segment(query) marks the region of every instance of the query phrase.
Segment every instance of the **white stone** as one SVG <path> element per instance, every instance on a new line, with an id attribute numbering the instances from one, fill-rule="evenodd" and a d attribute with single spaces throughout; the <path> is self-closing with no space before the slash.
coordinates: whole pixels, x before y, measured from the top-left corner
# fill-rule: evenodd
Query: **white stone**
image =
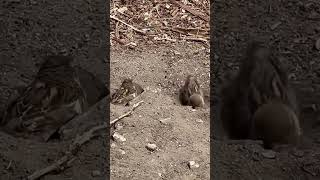
<path id="1" fill-rule="evenodd" d="M 118 133 L 116 132 L 115 132 L 112 137 L 113 137 L 114 140 L 118 142 L 122 142 L 126 141 L 126 138 Z"/>
<path id="2" fill-rule="evenodd" d="M 157 149 L 157 145 L 156 144 L 148 143 L 146 146 L 147 149 L 151 151 L 155 151 Z"/>
<path id="3" fill-rule="evenodd" d="M 188 165 L 190 169 L 197 168 L 199 168 L 200 165 L 194 161 L 189 161 Z"/>

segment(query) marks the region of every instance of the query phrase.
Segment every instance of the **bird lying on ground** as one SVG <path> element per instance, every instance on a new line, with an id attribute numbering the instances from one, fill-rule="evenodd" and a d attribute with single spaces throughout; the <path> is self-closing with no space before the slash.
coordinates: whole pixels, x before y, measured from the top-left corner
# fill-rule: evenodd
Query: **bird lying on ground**
<path id="1" fill-rule="evenodd" d="M 121 105 L 119 104 L 125 105 L 129 105 L 130 100 L 131 101 L 145 91 L 144 90 L 139 84 L 133 82 L 133 81 L 134 80 L 126 78 L 122 83 L 119 89 L 116 90 L 113 94 L 111 98 L 111 103 Z"/>
<path id="2" fill-rule="evenodd" d="M 21 91 L 21 89 L 9 99 L 4 115 L 1 122 L 2 129 L 10 134 L 19 137 L 30 138 L 32 137 L 44 141 L 48 141 L 53 134 L 57 132 L 59 128 L 76 116 L 85 112 L 88 108 L 97 99 L 93 99 L 88 102 L 88 95 L 86 91 L 89 88 L 82 85 L 85 84 L 87 74 L 81 74 L 79 79 L 79 73 L 84 73 L 84 69 L 74 68 L 71 64 L 74 58 L 67 56 L 49 56 L 44 58 L 44 62 L 41 64 L 40 68 L 33 81 Z M 107 91 L 101 91 L 99 96 L 107 94 Z"/>

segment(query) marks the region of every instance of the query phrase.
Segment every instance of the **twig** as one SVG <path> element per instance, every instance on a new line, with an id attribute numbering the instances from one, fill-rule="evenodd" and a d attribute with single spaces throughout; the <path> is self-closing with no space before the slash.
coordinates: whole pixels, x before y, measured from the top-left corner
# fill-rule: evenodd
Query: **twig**
<path id="1" fill-rule="evenodd" d="M 37 171 L 31 175 L 26 178 L 29 180 L 34 180 L 38 179 L 44 175 L 50 172 L 60 169 L 60 167 L 68 161 L 69 157 L 65 155 L 66 156 L 64 156 L 56 162 L 53 164 L 43 169 Z"/>
<path id="2" fill-rule="evenodd" d="M 81 136 L 77 136 L 74 141 L 69 147 L 69 148 L 63 157 L 51 165 L 35 172 L 26 179 L 30 180 L 36 180 L 52 171 L 64 170 L 65 169 L 75 160 L 75 156 L 79 150 L 81 146 L 87 142 L 91 139 L 97 135 L 93 134 L 98 131 L 107 127 L 106 123 L 102 124 L 104 125 L 100 125 L 93 128 L 86 132 L 82 135 Z"/>
<path id="3" fill-rule="evenodd" d="M 302 166 L 301 169 L 309 174 L 313 176 L 316 176 L 317 174 L 311 170 L 304 166 Z"/>
<path id="4" fill-rule="evenodd" d="M 184 9 L 194 15 L 202 19 L 203 19 L 203 20 L 208 22 L 209 20 L 208 16 L 205 15 L 195 10 L 191 9 L 192 8 L 188 6 L 183 4 L 182 3 L 175 0 L 170 0 L 170 2 L 179 6 L 183 9 Z"/>
<path id="5" fill-rule="evenodd" d="M 144 101 L 141 101 L 137 103 L 133 105 L 133 106 L 130 111 L 129 111 L 117 118 L 110 122 L 110 126 L 111 126 L 117 122 L 118 121 L 124 118 L 125 117 L 130 116 L 135 109 L 141 105 Z"/>
<path id="6" fill-rule="evenodd" d="M 182 39 L 186 40 L 199 41 L 206 43 L 208 43 L 208 40 L 204 38 L 190 37 L 183 37 Z"/>
<path id="7" fill-rule="evenodd" d="M 120 38 L 119 31 L 119 22 L 117 22 L 115 28 L 115 36 L 118 40 Z"/>
<path id="8" fill-rule="evenodd" d="M 75 156 L 78 152 L 79 151 L 81 146 L 89 141 L 98 135 L 95 133 L 108 127 L 107 123 L 103 123 L 102 125 L 99 125 L 92 128 L 80 136 L 77 136 L 73 142 L 69 147 L 64 156 L 57 161 L 51 165 L 45 168 L 39 170 L 35 172 L 31 175 L 26 178 L 29 180 L 36 180 L 45 175 L 53 171 L 62 170 L 71 165 L 71 163 L 75 160 Z M 141 101 L 135 104 L 134 104 L 132 108 L 127 112 L 114 120 L 110 122 L 110 126 L 117 122 L 125 117 L 130 116 L 135 109 L 141 105 L 144 101 Z"/>
<path id="9" fill-rule="evenodd" d="M 7 167 L 6 166 L 6 170 L 10 169 L 12 164 L 12 160 L 11 159 Z"/>
<path id="10" fill-rule="evenodd" d="M 209 29 L 205 29 L 193 28 L 187 28 L 177 27 L 173 28 L 165 27 L 161 27 L 162 28 L 160 29 L 167 30 L 183 34 L 188 35 L 209 35 Z"/>
<path id="11" fill-rule="evenodd" d="M 114 16 L 110 16 L 110 18 L 120 22 L 131 28 L 136 31 L 143 34 L 146 34 L 146 32 L 135 27 L 121 20 Z"/>
<path id="12" fill-rule="evenodd" d="M 154 40 L 159 40 L 157 41 L 165 40 L 173 42 L 176 42 L 176 39 L 172 39 L 168 37 L 161 38 L 157 37 L 155 37 Z"/>

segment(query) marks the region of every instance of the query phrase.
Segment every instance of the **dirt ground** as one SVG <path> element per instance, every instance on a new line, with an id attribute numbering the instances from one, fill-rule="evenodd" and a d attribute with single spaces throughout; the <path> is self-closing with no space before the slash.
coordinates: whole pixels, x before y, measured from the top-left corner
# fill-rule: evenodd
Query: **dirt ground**
<path id="1" fill-rule="evenodd" d="M 200 44 L 189 42 L 177 42 L 179 43 L 145 46 L 134 50 L 123 48 L 123 46 L 113 46 L 111 50 L 111 92 L 118 88 L 124 78 L 131 78 L 137 83 L 141 85 L 145 90 L 132 104 L 142 100 L 145 102 L 134 111 L 133 115 L 124 119 L 119 123 L 123 128 L 114 130 L 126 138 L 126 142 L 111 141 L 111 179 L 117 180 L 136 179 L 209 179 L 210 160 L 209 149 L 209 127 L 210 129 L 209 104 L 207 100 L 207 107 L 193 111 L 191 107 L 185 106 L 181 106 L 177 98 L 179 87 L 182 86 L 187 75 L 190 74 L 197 76 L 207 94 L 209 93 L 209 49 Z M 111 120 L 119 116 L 131 107 L 111 105 Z M 149 151 L 145 146 L 149 143 L 153 143 L 157 145 L 158 149 L 153 152 Z M 194 161 L 199 164 L 199 168 L 190 169 L 188 166 L 188 161 Z"/>
<path id="2" fill-rule="evenodd" d="M 127 140 L 123 142 L 111 141 L 110 162 L 111 179 L 209 179 L 210 171 L 213 179 L 320 179 L 320 131 L 319 106 L 320 99 L 319 88 L 320 51 L 314 45 L 320 37 L 320 2 L 316 0 L 299 1 L 295 0 L 271 0 L 267 1 L 259 0 L 244 1 L 240 0 L 221 1 L 216 0 L 212 3 L 211 44 L 211 57 L 213 61 L 209 63 L 209 49 L 201 44 L 193 42 L 184 42 L 137 45 L 134 50 L 115 43 L 111 49 L 111 93 L 118 87 L 124 78 L 132 78 L 146 90 L 133 103 L 143 100 L 143 104 L 134 111 L 132 116 L 123 119 L 118 123 L 115 131 L 124 136 Z M 216 111 L 219 100 L 214 90 L 221 84 L 220 78 L 225 71 L 237 69 L 239 59 L 242 55 L 248 41 L 253 35 L 266 40 L 276 48 L 276 52 L 281 55 L 290 73 L 290 78 L 295 86 L 302 111 L 301 122 L 304 134 L 302 146 L 297 151 L 285 150 L 275 153 L 275 157 L 266 157 L 262 148 L 257 144 L 229 144 L 224 140 L 209 139 L 209 131 L 212 126 L 213 134 L 219 136 L 214 124 L 216 115 L 209 112 L 210 106 L 208 102 L 205 108 L 194 111 L 189 107 L 181 106 L 177 100 L 177 92 L 187 74 L 197 75 L 205 91 L 209 92 L 209 77 L 210 64 L 212 69 L 211 98 L 211 109 Z M 0 33 L 1 37 L 0 50 L 0 110 L 15 86 L 28 84 L 37 71 L 36 64 L 40 62 L 40 57 L 52 53 L 73 54 L 77 59 L 76 63 L 93 73 L 106 83 L 106 73 L 105 20 L 106 13 L 104 1 L 68 1 L 2 0 L 0 8 Z M 61 141 L 52 141 L 48 143 L 40 143 L 29 140 L 16 139 L 0 131 L 0 179 L 22 179 L 36 171 L 49 165 L 61 157 L 74 137 L 92 126 L 105 122 L 107 115 L 104 109 L 109 107 L 104 99 L 81 123 L 73 122 L 75 131 Z M 108 170 L 107 153 L 109 135 L 103 134 L 83 147 L 70 168 L 58 173 L 48 175 L 42 178 L 46 180 L 61 179 L 105 179 Z M 130 107 L 111 105 L 111 120 L 125 113 Z M 146 148 L 147 143 L 154 143 L 159 148 L 153 152 Z M 188 161 L 194 161 L 199 164 L 199 168 L 188 168 Z"/>
<path id="3" fill-rule="evenodd" d="M 226 71 L 235 70 L 238 68 L 240 57 L 244 54 L 248 40 L 253 37 L 257 37 L 270 43 L 275 49 L 277 54 L 281 57 L 289 72 L 290 79 L 296 90 L 302 114 L 300 118 L 303 130 L 303 141 L 300 148 L 295 151 L 286 149 L 275 153 L 275 157 L 267 157 L 260 145 L 254 143 L 242 144 L 229 144 L 225 141 L 212 139 L 211 157 L 213 158 L 211 165 L 212 175 L 213 179 L 320 179 L 320 152 L 319 99 L 319 75 L 320 51 L 315 46 L 316 41 L 320 38 L 320 2 L 312 0 L 304 1 L 291 0 L 285 1 L 272 0 L 268 1 L 257 0 L 243 1 L 238 0 L 222 1 L 216 0 L 211 6 L 213 14 L 211 25 L 211 40 L 212 52 L 211 56 L 213 60 L 211 66 L 213 71 L 211 88 L 214 90 L 211 98 L 213 110 L 216 110 L 219 104 L 219 97 L 217 97 L 216 91 L 221 83 L 221 77 Z M 213 134 L 218 137 L 219 135 L 219 128 L 213 123 Z M 212 113 L 213 122 L 219 122 L 215 120 L 216 114 Z"/>
<path id="4" fill-rule="evenodd" d="M 106 11 L 104 1 L 84 1 L 80 0 L 70 1 L 59 0 L 55 1 L 3 0 L 0 4 L 0 33 L 1 37 L 0 52 L 0 105 L 2 109 L 9 95 L 13 90 L 16 85 L 28 85 L 39 68 L 36 65 L 41 61 L 41 57 L 50 54 L 55 54 L 57 53 L 74 55 L 76 60 L 74 63 L 91 72 L 105 82 L 107 81 L 106 71 L 107 67 L 106 55 Z M 62 141 L 54 140 L 48 143 L 40 143 L 30 140 L 16 139 L 0 131 L 0 179 L 12 180 L 23 179 L 37 170 L 44 168 L 63 156 L 68 146 L 76 135 L 81 133 L 92 126 L 105 122 L 107 115 L 105 109 L 107 109 L 106 99 L 80 122 L 74 122 L 74 133 L 70 133 L 68 137 Z M 77 179 L 81 180 L 96 179 L 106 180 L 105 179 L 108 168 L 107 155 L 107 135 L 106 133 L 101 137 L 95 138 L 87 144 L 83 146 L 78 155 L 70 167 L 63 171 L 45 176 L 40 179 Z"/>

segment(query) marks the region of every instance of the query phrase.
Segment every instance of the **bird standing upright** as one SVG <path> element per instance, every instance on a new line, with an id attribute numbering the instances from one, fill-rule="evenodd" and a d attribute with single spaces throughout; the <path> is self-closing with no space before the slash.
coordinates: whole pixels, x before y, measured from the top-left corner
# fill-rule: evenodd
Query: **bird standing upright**
<path id="1" fill-rule="evenodd" d="M 274 142 L 289 142 L 284 140 L 287 136 L 296 133 L 297 136 L 300 136 L 301 132 L 299 124 L 299 111 L 294 92 L 289 83 L 287 73 L 277 57 L 275 57 L 271 50 L 263 45 L 263 43 L 258 41 L 254 41 L 249 44 L 246 55 L 242 60 L 239 72 L 235 75 L 228 78 L 224 83 L 221 90 L 221 100 L 220 117 L 224 128 L 230 139 L 261 139 L 265 140 L 266 147 Z M 289 133 L 280 130 L 282 128 L 294 129 Z M 280 109 L 272 109 L 277 106 Z M 268 113 L 276 113 L 269 116 Z"/>
<path id="2" fill-rule="evenodd" d="M 179 95 L 179 99 L 180 99 L 182 105 L 188 105 L 193 107 L 194 108 L 199 107 L 203 107 L 204 105 L 203 93 L 199 83 L 195 76 L 189 75 L 188 75 L 185 82 L 184 86 L 180 89 Z"/>

